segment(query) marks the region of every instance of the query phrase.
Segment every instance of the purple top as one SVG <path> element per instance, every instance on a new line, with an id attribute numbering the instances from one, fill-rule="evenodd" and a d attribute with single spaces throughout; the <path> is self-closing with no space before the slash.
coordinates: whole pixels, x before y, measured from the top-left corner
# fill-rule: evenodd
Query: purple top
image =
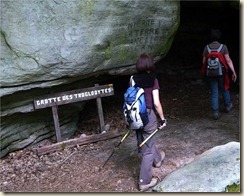
<path id="1" fill-rule="evenodd" d="M 153 100 L 152 91 L 156 89 L 160 89 L 159 84 L 157 79 L 155 79 L 154 82 L 154 86 L 149 88 L 144 88 L 145 94 L 146 105 L 148 109 L 152 109 L 153 107 Z"/>

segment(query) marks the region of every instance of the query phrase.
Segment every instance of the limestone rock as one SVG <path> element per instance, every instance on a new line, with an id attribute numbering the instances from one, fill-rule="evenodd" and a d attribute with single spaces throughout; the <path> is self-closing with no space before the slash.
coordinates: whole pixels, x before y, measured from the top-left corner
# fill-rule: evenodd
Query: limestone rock
<path id="1" fill-rule="evenodd" d="M 134 1 L 123 0 L 119 1 L 99 0 L 90 1 L 86 0 L 60 1 L 51 0 L 41 1 L 17 0 L 15 1 L 7 0 L 1 2 L 1 44 L 0 79 L 2 87 L 1 91 L 1 95 L 12 93 L 25 88 L 44 87 L 50 86 L 50 81 L 52 81 L 51 85 L 59 85 L 67 82 L 67 78 L 72 77 L 80 77 L 92 73 L 98 73 L 104 71 L 115 73 L 114 68 L 118 74 L 118 68 L 124 68 L 125 65 L 133 65 L 138 55 L 142 52 L 147 52 L 152 54 L 152 56 L 165 56 L 170 47 L 179 24 L 179 2 L 173 1 L 163 1 L 159 0 L 145 1 L 138 0 Z"/>
<path id="2" fill-rule="evenodd" d="M 225 192 L 225 188 L 229 185 L 232 185 L 233 183 L 240 184 L 240 142 L 231 142 L 224 145 L 217 146 L 209 150 L 198 156 L 195 160 L 188 164 L 174 171 L 168 175 L 157 185 L 153 189 L 153 191 L 162 192 Z"/>
<path id="3" fill-rule="evenodd" d="M 97 75 L 105 74 L 115 75 L 124 74 L 133 71 L 135 62 L 139 54 L 143 52 L 150 53 L 156 61 L 163 58 L 169 50 L 180 21 L 180 1 L 142 0 L 121 0 L 117 1 L 103 0 L 71 0 L 50 0 L 40 1 L 18 0 L 3 0 L 1 4 L 1 41 L 0 76 L 1 87 L 0 91 L 1 101 L 1 143 L 5 143 L 1 148 L 1 157 L 18 148 L 22 148 L 54 134 L 52 117 L 48 108 L 41 112 L 34 111 L 33 102 L 34 97 L 69 90 L 94 86 L 98 81 Z M 65 106 L 67 111 L 60 120 L 60 125 L 67 127 L 61 130 L 63 135 L 72 135 L 76 129 L 77 118 L 83 103 L 76 107 Z M 44 118 L 40 118 L 40 113 L 44 114 Z"/>

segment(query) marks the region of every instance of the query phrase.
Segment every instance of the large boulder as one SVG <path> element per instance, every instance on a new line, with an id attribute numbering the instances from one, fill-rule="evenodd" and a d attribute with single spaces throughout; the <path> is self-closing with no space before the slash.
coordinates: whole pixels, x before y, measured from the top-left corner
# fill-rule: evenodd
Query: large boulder
<path id="1" fill-rule="evenodd" d="M 43 87 L 49 86 L 52 80 L 52 85 L 66 83 L 67 77 L 75 77 L 110 69 L 117 69 L 126 65 L 134 64 L 138 54 L 145 51 L 150 53 L 154 56 L 164 56 L 170 48 L 171 43 L 179 24 L 179 2 L 155 0 L 153 1 L 143 1 L 139 0 L 135 1 L 126 0 L 116 1 L 103 0 L 91 1 L 86 0 L 82 1 L 78 0 L 70 1 L 55 1 L 51 0 L 43 1 L 15 0 L 17 1 L 10 0 L 1 2 L 1 48 L 2 52 L 0 78 L 3 88 L 0 95 L 19 91 L 22 85 L 35 85 L 36 88 L 41 83 Z M 12 87 L 11 91 L 4 89 Z"/>
<path id="2" fill-rule="evenodd" d="M 36 142 L 53 134 L 52 116 L 48 110 L 34 112 L 33 103 L 33 97 L 72 89 L 93 86 L 96 81 L 95 76 L 103 74 L 118 75 L 132 72 L 136 59 L 140 53 L 146 52 L 152 55 L 155 61 L 163 58 L 169 50 L 180 21 L 180 2 L 156 0 L 151 1 L 133 0 L 121 0 L 117 1 L 103 0 L 96 0 L 92 1 L 86 0 L 59 1 L 51 0 L 42 1 L 16 0 L 6 0 L 1 2 L 1 44 L 0 75 L 1 87 L 0 91 L 1 99 L 1 152 L 1 156 L 5 155 L 13 150 L 21 148 Z M 83 109 L 81 104 L 66 106 L 64 117 L 59 120 L 66 119 L 62 124 L 70 129 L 65 128 L 68 137 L 73 134 L 76 128 L 75 117 Z M 71 123 L 68 119 L 72 119 Z"/>
<path id="3" fill-rule="evenodd" d="M 225 192 L 228 185 L 236 184 L 240 184 L 240 142 L 230 142 L 224 145 L 217 146 L 209 150 L 198 156 L 195 160 L 188 164 L 176 170 L 169 174 L 157 185 L 153 189 L 154 191 L 161 192 Z"/>

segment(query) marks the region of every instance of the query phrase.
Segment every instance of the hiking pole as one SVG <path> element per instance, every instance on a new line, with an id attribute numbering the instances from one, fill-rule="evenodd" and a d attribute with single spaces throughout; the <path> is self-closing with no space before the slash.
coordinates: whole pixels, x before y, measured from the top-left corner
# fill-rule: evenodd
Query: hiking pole
<path id="1" fill-rule="evenodd" d="M 115 146 L 112 152 L 108 158 L 105 162 L 102 167 L 103 168 L 112 156 L 113 155 L 115 151 L 125 139 L 130 133 L 130 132 L 129 128 L 128 130 L 117 145 Z"/>
<path id="2" fill-rule="evenodd" d="M 143 141 L 139 146 L 140 148 L 153 136 L 159 129 L 158 127 L 154 132 Z"/>
<path id="3" fill-rule="evenodd" d="M 159 126 L 157 129 L 153 131 L 154 132 L 150 134 L 140 145 L 131 152 L 128 156 L 123 159 L 120 163 L 122 163 L 130 157 L 136 152 L 136 149 L 137 151 L 139 147 L 140 148 L 154 135 L 155 135 L 155 133 L 159 130 Z"/>
<path id="4" fill-rule="evenodd" d="M 164 129 L 162 128 L 166 126 L 166 122 L 167 122 L 165 118 L 163 121 L 162 119 L 163 124 L 162 124 L 158 127 L 157 128 L 154 132 L 145 139 L 139 146 L 141 148 L 154 134 L 160 129 Z"/>

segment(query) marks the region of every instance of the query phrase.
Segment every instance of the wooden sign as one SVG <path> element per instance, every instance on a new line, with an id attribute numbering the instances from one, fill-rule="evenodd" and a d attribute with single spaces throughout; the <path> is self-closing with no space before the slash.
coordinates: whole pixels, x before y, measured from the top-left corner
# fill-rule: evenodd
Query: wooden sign
<path id="1" fill-rule="evenodd" d="M 100 86 L 96 83 L 95 87 L 80 89 L 69 91 L 53 94 L 48 95 L 36 98 L 34 101 L 34 105 L 35 109 L 41 109 L 49 107 L 52 107 L 52 111 L 55 129 L 57 142 L 62 142 L 61 135 L 59 121 L 57 107 L 59 105 L 61 105 L 73 103 L 81 101 L 93 99 L 97 98 L 97 103 L 98 113 L 100 125 L 100 131 L 101 133 L 104 129 L 104 121 L 103 112 L 102 108 L 101 97 L 104 97 L 114 95 L 114 93 L 113 84 L 109 84 Z"/>
<path id="2" fill-rule="evenodd" d="M 108 84 L 106 85 L 98 86 L 87 88 L 74 90 L 65 92 L 48 95 L 42 97 L 38 97 L 38 98 L 34 100 L 34 105 L 35 109 L 39 109 L 61 105 L 68 104 L 81 101 L 102 97 L 114 95 L 114 93 L 113 84 Z"/>

